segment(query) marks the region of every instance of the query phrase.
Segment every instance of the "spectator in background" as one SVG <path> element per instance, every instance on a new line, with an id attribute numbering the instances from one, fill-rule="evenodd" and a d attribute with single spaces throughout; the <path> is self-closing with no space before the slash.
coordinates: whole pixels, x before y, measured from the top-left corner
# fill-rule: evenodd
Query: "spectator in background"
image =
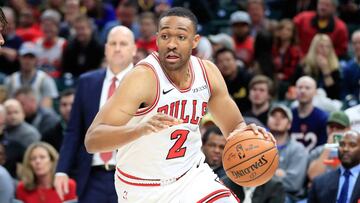
<path id="1" fill-rule="evenodd" d="M 346 63 L 342 70 L 343 72 L 343 84 L 341 90 L 341 94 L 343 99 L 344 99 L 349 95 L 351 95 L 359 104 L 360 102 L 360 30 L 356 30 L 352 35 L 352 39 L 351 39 L 353 50 L 354 48 L 354 55 L 352 59 Z"/>
<path id="2" fill-rule="evenodd" d="M 272 80 L 274 81 L 275 79 L 275 69 L 274 60 L 272 55 L 273 41 L 273 34 L 265 30 L 263 30 L 258 32 L 255 38 L 254 46 L 254 50 L 253 63 L 251 69 L 256 75 L 260 74 L 268 77 Z"/>
<path id="3" fill-rule="evenodd" d="M 235 50 L 235 46 L 233 38 L 227 34 L 223 33 L 220 33 L 216 35 L 209 35 L 209 37 L 208 38 L 212 46 L 213 53 L 215 53 L 219 50 L 223 48 L 226 48 L 234 51 Z"/>
<path id="4" fill-rule="evenodd" d="M 135 57 L 134 55 L 133 63 L 136 64 L 143 59 L 147 57 L 150 53 L 146 51 L 148 50 L 142 48 L 138 48 Z"/>
<path id="5" fill-rule="evenodd" d="M 297 101 L 299 102 L 299 106 L 292 109 L 293 118 L 292 125 L 290 130 L 292 138 L 293 137 L 304 145 L 308 151 L 310 151 L 319 145 L 325 144 L 327 139 L 326 128 L 326 124 L 328 117 L 327 113 L 318 108 L 313 105 L 313 99 L 316 93 L 316 81 L 309 76 L 302 76 L 297 80 L 296 85 L 296 89 Z"/>
<path id="6" fill-rule="evenodd" d="M 103 47 L 96 39 L 92 31 L 92 22 L 88 17 L 81 15 L 76 18 L 74 22 L 74 28 L 76 32 L 75 38 L 70 40 L 68 44 L 63 53 L 62 63 L 62 67 L 63 73 L 72 73 L 73 77 L 78 78 L 82 73 L 99 68 L 100 65 L 103 59 L 104 52 Z"/>
<path id="7" fill-rule="evenodd" d="M 2 9 L 0 7 L 0 49 L 1 47 L 5 42 L 3 37 L 3 33 L 7 25 L 7 21 Z"/>
<path id="8" fill-rule="evenodd" d="M 359 177 L 360 169 L 360 133 L 356 131 L 346 131 L 342 138 L 339 142 L 338 155 L 341 163 L 341 167 L 335 170 L 330 171 L 320 176 L 315 178 L 310 189 L 309 194 L 308 203 L 326 203 L 330 202 L 345 203 L 357 203 L 360 198 L 360 175 Z"/>
<path id="9" fill-rule="evenodd" d="M 251 109 L 244 113 L 244 116 L 257 118 L 264 125 L 268 124 L 267 123 L 268 115 L 271 105 L 272 96 L 274 92 L 274 88 L 273 81 L 269 78 L 263 75 L 255 75 L 251 80 L 249 84 L 249 99 L 251 103 Z"/>
<path id="10" fill-rule="evenodd" d="M 18 24 L 16 28 L 16 34 L 24 41 L 30 41 L 34 42 L 35 41 L 39 38 L 43 36 L 43 34 L 40 28 L 40 24 L 36 21 L 33 11 L 28 7 L 25 7 L 20 10 L 20 15 L 18 20 Z"/>
<path id="11" fill-rule="evenodd" d="M 62 54 L 64 49 L 66 45 L 66 41 L 63 37 L 58 37 L 59 31 L 59 27 L 61 20 L 61 15 L 55 10 L 48 9 L 43 12 L 41 16 L 41 29 L 44 35 L 36 41 L 36 45 L 39 52 L 38 55 L 38 62 L 39 68 L 54 78 L 59 78 L 61 71 L 60 67 Z"/>
<path id="12" fill-rule="evenodd" d="M 264 30 L 269 32 L 272 33 L 275 28 L 276 24 L 276 22 L 267 18 L 265 14 L 266 5 L 265 4 L 264 0 L 248 0 L 247 3 L 247 11 L 250 17 L 251 21 L 250 28 L 250 32 L 251 36 L 256 37 L 257 33 L 261 30 L 264 31 Z"/>
<path id="13" fill-rule="evenodd" d="M 54 127 L 57 126 L 60 121 L 60 119 L 56 113 L 50 108 L 45 108 L 39 105 L 34 90 L 29 87 L 22 87 L 15 92 L 14 97 L 20 102 L 23 109 L 24 109 L 26 122 L 30 124 L 38 130 L 43 137 L 47 137 L 49 132 L 51 134 Z"/>
<path id="14" fill-rule="evenodd" d="M 116 9 L 117 16 L 117 20 L 111 21 L 106 24 L 101 32 L 100 38 L 100 42 L 104 44 L 106 43 L 107 37 L 108 34 L 111 29 L 116 26 L 121 25 L 128 27 L 129 29 L 133 31 L 136 40 L 140 37 L 140 26 L 136 19 L 137 15 L 137 7 L 135 3 L 131 1 L 127 0 L 122 0 L 121 2 L 120 0 Z"/>
<path id="15" fill-rule="evenodd" d="M 297 35 L 294 23 L 288 19 L 281 20 L 276 28 L 274 40 L 274 44 L 272 48 L 272 54 L 275 71 L 274 79 L 277 81 L 278 97 L 279 100 L 284 100 L 286 91 L 290 85 L 297 67 L 301 60 L 303 55 L 300 48 L 297 44 Z"/>
<path id="16" fill-rule="evenodd" d="M 62 22 L 60 23 L 59 28 L 59 36 L 60 36 L 66 39 L 70 39 L 74 38 L 76 33 L 74 27 L 75 22 L 76 18 L 80 15 L 82 15 L 82 13 L 80 9 L 80 0 L 65 0 L 64 9 L 64 17 Z"/>
<path id="17" fill-rule="evenodd" d="M 0 167 L 0 202 L 3 203 L 13 203 L 15 190 L 14 185 L 15 187 L 14 182 L 9 173 L 1 164 Z"/>
<path id="18" fill-rule="evenodd" d="M 202 137 L 202 150 L 205 156 L 205 161 L 210 167 L 218 176 L 221 179 L 225 178 L 226 174 L 222 165 L 222 156 L 223 152 L 226 142 L 226 140 L 219 128 L 216 126 L 210 126 L 209 129 L 208 127 Z"/>
<path id="19" fill-rule="evenodd" d="M 333 99 L 339 99 L 340 97 L 341 80 L 340 73 L 339 61 L 336 55 L 331 41 L 329 37 L 325 34 L 316 34 L 313 39 L 309 50 L 304 59 L 303 63 L 299 67 L 298 73 L 295 75 L 306 75 L 310 76 L 316 80 L 318 88 L 322 88 L 326 91 L 327 97 Z"/>
<path id="20" fill-rule="evenodd" d="M 353 27 L 357 27 L 358 28 L 360 24 L 360 1 L 358 0 L 340 0 L 338 8 L 339 13 L 339 17 L 346 23 L 349 29 L 350 33 L 351 33 Z"/>
<path id="21" fill-rule="evenodd" d="M 307 53 L 313 38 L 317 33 L 327 34 L 330 38 L 334 47 L 336 54 L 339 58 L 343 58 L 347 56 L 348 36 L 348 31 L 345 23 L 336 16 L 336 9 L 338 4 L 338 0 L 318 0 L 317 5 L 317 11 L 306 11 L 302 12 L 295 16 L 293 20 L 296 26 L 298 32 L 298 36 L 301 41 L 300 47 L 305 55 Z"/>
<path id="22" fill-rule="evenodd" d="M 357 105 L 352 107 L 345 110 L 345 112 L 348 116 L 350 119 L 350 121 L 351 129 L 355 130 L 359 132 L 360 132 L 360 104 Z"/>
<path id="23" fill-rule="evenodd" d="M 229 93 L 237 104 L 238 108 L 245 112 L 250 108 L 250 102 L 248 98 L 248 85 L 252 77 L 252 76 L 244 67 L 237 64 L 235 53 L 233 50 L 226 48 L 222 48 L 217 51 L 214 55 L 215 64 L 216 64 L 225 80 Z"/>
<path id="24" fill-rule="evenodd" d="M 17 52 L 20 47 L 22 43 L 22 39 L 15 33 L 16 25 L 16 19 L 14 11 L 9 7 L 2 7 L 3 11 L 7 20 L 7 25 L 3 32 L 4 36 L 4 39 L 6 42 L 2 48 L 0 50 L 0 72 L 5 74 L 8 75 L 13 73 L 14 72 L 19 70 L 19 62 Z"/>
<path id="25" fill-rule="evenodd" d="M 324 145 L 320 145 L 310 152 L 309 161 L 309 166 L 307 172 L 308 177 L 310 182 L 316 177 L 334 168 L 338 167 L 337 157 L 332 154 L 334 148 L 327 147 Z M 330 114 L 328 119 L 326 128 L 327 134 L 327 144 L 334 144 L 334 134 L 341 134 L 346 131 L 350 130 L 350 121 L 348 116 L 342 111 L 335 111 Z"/>
<path id="26" fill-rule="evenodd" d="M 99 31 L 103 28 L 105 24 L 112 21 L 116 19 L 116 16 L 115 11 L 112 5 L 107 3 L 105 3 L 100 0 L 82 0 L 82 4 L 86 10 L 86 13 L 89 18 L 93 19 Z"/>
<path id="27" fill-rule="evenodd" d="M 233 13 L 232 13 L 230 17 L 230 19 L 232 34 L 235 44 L 235 49 L 236 57 L 245 63 L 245 65 L 249 66 L 252 62 L 254 51 L 254 39 L 250 34 L 250 29 L 251 21 L 248 13 L 243 11 L 237 11 Z"/>
<path id="28" fill-rule="evenodd" d="M 41 137 L 40 133 L 37 131 L 38 130 L 26 122 L 25 121 L 25 116 L 21 105 L 18 100 L 13 99 L 9 99 L 4 102 L 4 106 L 6 110 L 7 115 L 6 116 L 6 121 L 5 138 L 9 140 L 15 141 L 21 143 L 23 147 L 27 147 L 34 142 L 39 141 Z"/>
<path id="29" fill-rule="evenodd" d="M 267 123 L 268 128 L 273 135 L 276 140 L 280 158 L 279 159 L 279 166 L 275 173 L 275 177 L 276 175 L 282 183 L 287 194 L 287 202 L 295 202 L 300 199 L 301 195 L 304 195 L 304 188 L 303 188 L 306 177 L 306 173 L 308 157 L 308 154 L 303 145 L 290 136 L 289 131 L 291 127 L 292 119 L 293 117 L 290 109 L 283 105 L 275 105 L 269 112 L 269 117 Z"/>
<path id="30" fill-rule="evenodd" d="M 26 203 L 35 203 L 44 202 L 59 203 L 63 202 L 57 194 L 53 185 L 53 181 L 56 167 L 58 159 L 58 154 L 54 148 L 50 145 L 42 142 L 38 142 L 33 144 L 29 146 L 25 153 L 22 166 L 21 175 L 21 181 L 18 185 L 16 191 L 16 198 Z M 77 199 L 76 192 L 76 184 L 74 180 L 70 179 L 69 184 L 69 189 L 68 193 L 64 196 L 64 201 L 73 201 Z"/>
<path id="31" fill-rule="evenodd" d="M 140 15 L 140 36 L 136 41 L 136 45 L 138 49 L 142 48 L 146 50 L 146 51 L 150 53 L 157 50 L 156 38 L 157 22 L 156 16 L 153 13 L 149 12 L 145 12 Z"/>
<path id="32" fill-rule="evenodd" d="M 7 77 L 5 81 L 5 85 L 10 96 L 13 96 L 16 91 L 23 86 L 27 86 L 33 88 L 37 99 L 42 107 L 52 108 L 53 103 L 53 99 L 58 98 L 58 93 L 56 85 L 54 80 L 44 72 L 40 70 L 37 70 L 37 59 L 39 52 L 37 48 L 32 42 L 23 43 L 19 51 L 20 59 L 20 70 Z"/>

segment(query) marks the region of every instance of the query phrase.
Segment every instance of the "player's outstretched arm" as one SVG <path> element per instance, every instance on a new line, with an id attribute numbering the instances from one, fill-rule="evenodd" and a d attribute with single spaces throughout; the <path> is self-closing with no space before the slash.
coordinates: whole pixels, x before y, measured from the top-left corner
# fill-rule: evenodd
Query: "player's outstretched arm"
<path id="1" fill-rule="evenodd" d="M 85 144 L 87 151 L 91 153 L 114 150 L 142 136 L 162 129 L 179 122 L 177 119 L 163 114 L 157 114 L 149 120 L 147 122 L 132 126 L 127 126 L 128 121 L 133 117 L 141 104 L 151 105 L 156 98 L 157 84 L 155 73 L 149 67 L 138 66 L 131 71 L 121 82 L 115 93 L 100 110 L 88 130 L 85 137 Z"/>

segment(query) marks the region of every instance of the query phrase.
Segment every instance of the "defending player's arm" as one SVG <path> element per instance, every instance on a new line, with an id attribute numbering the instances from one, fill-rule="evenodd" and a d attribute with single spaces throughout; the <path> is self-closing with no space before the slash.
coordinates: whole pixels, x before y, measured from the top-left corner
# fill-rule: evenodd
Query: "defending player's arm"
<path id="1" fill-rule="evenodd" d="M 230 96 L 227 89 L 226 84 L 219 70 L 214 64 L 209 61 L 204 61 L 205 65 L 208 75 L 210 84 L 212 88 L 211 97 L 208 104 L 209 110 L 213 117 L 215 122 L 219 127 L 227 139 L 228 135 L 236 129 L 246 128 L 246 124 L 238 108 L 235 103 Z"/>
<path id="2" fill-rule="evenodd" d="M 166 128 L 170 125 L 179 123 L 178 119 L 162 114 L 157 114 L 148 121 L 139 125 L 131 126 L 125 126 L 128 122 L 135 114 L 141 104 L 151 105 L 156 97 L 156 77 L 152 70 L 146 67 L 139 66 L 129 73 L 122 81 L 114 94 L 100 110 L 88 130 L 85 137 L 85 144 L 87 151 L 91 153 L 105 151 L 112 151 L 144 135 Z"/>

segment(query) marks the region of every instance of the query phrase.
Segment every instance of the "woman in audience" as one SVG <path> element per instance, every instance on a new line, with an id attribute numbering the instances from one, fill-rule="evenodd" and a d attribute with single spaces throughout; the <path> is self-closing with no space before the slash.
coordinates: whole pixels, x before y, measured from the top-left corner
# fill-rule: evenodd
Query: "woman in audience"
<path id="1" fill-rule="evenodd" d="M 275 79 L 278 83 L 278 95 L 280 100 L 284 99 L 285 94 L 292 78 L 300 61 L 302 58 L 302 52 L 300 48 L 296 43 L 296 31 L 294 23 L 289 19 L 284 19 L 279 22 L 277 27 L 272 50 L 272 54 L 275 67 Z"/>
<path id="2" fill-rule="evenodd" d="M 317 82 L 317 86 L 325 90 L 328 97 L 332 99 L 339 99 L 340 95 L 340 79 L 339 61 L 336 54 L 332 43 L 328 35 L 324 34 L 316 34 L 313 39 L 310 46 L 309 50 L 304 59 L 304 61 L 298 69 L 296 74 L 298 77 L 303 75 L 307 75 L 313 77 Z"/>
<path id="3" fill-rule="evenodd" d="M 66 194 L 63 201 L 62 201 L 58 195 L 53 185 L 54 174 L 58 159 L 58 154 L 54 148 L 50 145 L 46 143 L 42 142 L 37 142 L 29 146 L 25 153 L 23 161 L 22 172 L 20 176 L 21 181 L 17 187 L 16 192 L 16 198 L 26 203 L 60 203 L 66 201 L 76 200 L 76 185 L 75 181 L 70 179 L 69 184 L 69 191 L 67 195 Z"/>

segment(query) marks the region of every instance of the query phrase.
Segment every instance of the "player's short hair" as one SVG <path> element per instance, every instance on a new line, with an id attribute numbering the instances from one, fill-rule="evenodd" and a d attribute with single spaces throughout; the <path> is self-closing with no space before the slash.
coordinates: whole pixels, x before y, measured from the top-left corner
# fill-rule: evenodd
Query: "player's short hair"
<path id="1" fill-rule="evenodd" d="M 195 33 L 197 30 L 198 21 L 196 16 L 189 10 L 185 8 L 181 7 L 174 7 L 166 11 L 160 15 L 159 19 L 159 23 L 161 19 L 165 17 L 172 16 L 184 17 L 187 18 L 192 22 Z"/>
<path id="2" fill-rule="evenodd" d="M 213 126 L 208 127 L 205 132 L 203 136 L 202 137 L 202 141 L 203 145 L 206 144 L 206 143 L 208 140 L 211 133 L 213 133 L 220 136 L 224 136 L 223 135 L 221 131 L 217 126 L 213 125 Z"/>
<path id="3" fill-rule="evenodd" d="M 7 21 L 3 11 L 1 7 L 0 10 L 0 26 L 6 26 L 7 25 Z"/>

